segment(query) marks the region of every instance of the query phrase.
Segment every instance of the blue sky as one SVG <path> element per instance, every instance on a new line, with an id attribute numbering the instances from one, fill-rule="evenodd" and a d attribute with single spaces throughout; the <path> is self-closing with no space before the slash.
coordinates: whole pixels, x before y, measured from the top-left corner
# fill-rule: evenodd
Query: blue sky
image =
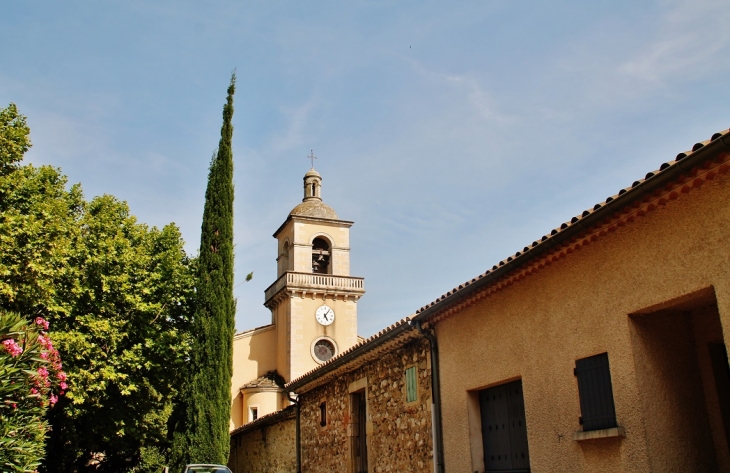
<path id="1" fill-rule="evenodd" d="M 255 270 L 254 280 L 236 288 L 239 330 L 270 323 L 269 311 L 263 307 L 263 291 L 275 278 L 276 245 L 271 235 L 301 199 L 301 178 L 310 166 L 305 157 L 313 147 L 323 179 L 323 198 L 344 219 L 356 221 L 351 232 L 352 274 L 365 277 L 367 293 L 359 303 L 359 331 L 364 337 L 407 315 L 509 255 L 717 131 L 729 127 L 730 3 L 724 0 L 630 1 L 356 1 L 342 2 L 154 1 L 5 1 L 0 10 L 0 105 L 15 102 L 30 121 L 34 146 L 27 159 L 60 167 L 72 182 L 81 182 L 88 198 L 107 192 L 127 201 L 138 220 L 158 227 L 172 221 L 181 227 L 189 252 L 197 251 L 208 165 L 218 141 L 225 90 L 234 67 L 238 75 L 234 122 L 236 266 L 238 280 Z"/>

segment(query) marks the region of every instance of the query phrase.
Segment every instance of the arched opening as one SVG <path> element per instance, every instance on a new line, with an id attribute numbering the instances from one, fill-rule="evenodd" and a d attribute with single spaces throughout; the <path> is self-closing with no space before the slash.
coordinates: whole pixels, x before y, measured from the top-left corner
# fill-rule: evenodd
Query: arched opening
<path id="1" fill-rule="evenodd" d="M 314 239 L 312 246 L 312 269 L 313 273 L 322 274 L 329 274 L 330 258 L 330 246 L 326 239 L 318 237 Z"/>
<path id="2" fill-rule="evenodd" d="M 290 245 L 288 241 L 285 241 L 284 246 L 283 244 L 282 252 L 279 257 L 279 276 L 290 269 L 289 264 L 289 259 Z"/>

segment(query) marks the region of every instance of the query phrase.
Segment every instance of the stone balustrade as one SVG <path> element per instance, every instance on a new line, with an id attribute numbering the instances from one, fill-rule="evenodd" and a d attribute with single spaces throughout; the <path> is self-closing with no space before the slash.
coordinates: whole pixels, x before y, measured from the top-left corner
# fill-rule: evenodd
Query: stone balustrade
<path id="1" fill-rule="evenodd" d="M 365 292 L 364 287 L 364 279 L 359 277 L 341 276 L 324 274 L 293 272 L 286 272 L 265 290 L 265 299 L 267 302 L 283 289 L 288 288 L 295 290 L 299 290 L 315 292 L 340 292 L 356 294 L 361 294 Z"/>

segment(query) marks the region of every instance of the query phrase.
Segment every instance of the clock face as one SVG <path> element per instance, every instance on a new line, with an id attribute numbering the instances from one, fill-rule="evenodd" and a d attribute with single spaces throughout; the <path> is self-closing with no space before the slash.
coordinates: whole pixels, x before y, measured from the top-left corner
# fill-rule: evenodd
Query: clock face
<path id="1" fill-rule="evenodd" d="M 332 358 L 336 353 L 336 349 L 334 343 L 330 340 L 326 338 L 321 338 L 315 342 L 312 348 L 312 352 L 316 360 L 321 363 L 326 361 Z"/>
<path id="2" fill-rule="evenodd" d="M 334 310 L 326 305 L 322 305 L 317 309 L 315 313 L 315 317 L 318 323 L 325 326 L 332 324 L 334 322 L 335 316 Z"/>

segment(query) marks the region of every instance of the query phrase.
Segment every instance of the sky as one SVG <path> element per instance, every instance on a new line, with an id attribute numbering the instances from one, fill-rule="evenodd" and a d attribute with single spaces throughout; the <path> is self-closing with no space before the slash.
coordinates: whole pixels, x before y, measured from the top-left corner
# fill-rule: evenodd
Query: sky
<path id="1" fill-rule="evenodd" d="M 351 220 L 351 275 L 365 277 L 366 293 L 358 304 L 359 333 L 366 337 L 408 315 L 515 252 L 718 131 L 730 127 L 730 3 L 726 0 L 595 1 L 431 0 L 269 1 L 107 0 L 103 2 L 31 0 L 0 5 L 0 107 L 13 101 L 28 118 L 33 144 L 27 161 L 60 167 L 72 183 L 81 182 L 87 198 L 107 193 L 126 201 L 140 222 L 159 227 L 173 222 L 181 228 L 189 254 L 197 253 L 208 166 L 219 139 L 226 88 L 234 69 L 237 75 L 234 118 L 236 299 L 238 331 L 270 323 L 270 313 L 263 305 L 263 290 L 276 279 L 276 242 L 272 235 L 302 197 L 302 177 L 311 165 L 306 156 L 314 149 L 315 167 L 323 177 L 322 198 L 345 220 Z M 254 280 L 241 284 L 252 270 Z"/>

